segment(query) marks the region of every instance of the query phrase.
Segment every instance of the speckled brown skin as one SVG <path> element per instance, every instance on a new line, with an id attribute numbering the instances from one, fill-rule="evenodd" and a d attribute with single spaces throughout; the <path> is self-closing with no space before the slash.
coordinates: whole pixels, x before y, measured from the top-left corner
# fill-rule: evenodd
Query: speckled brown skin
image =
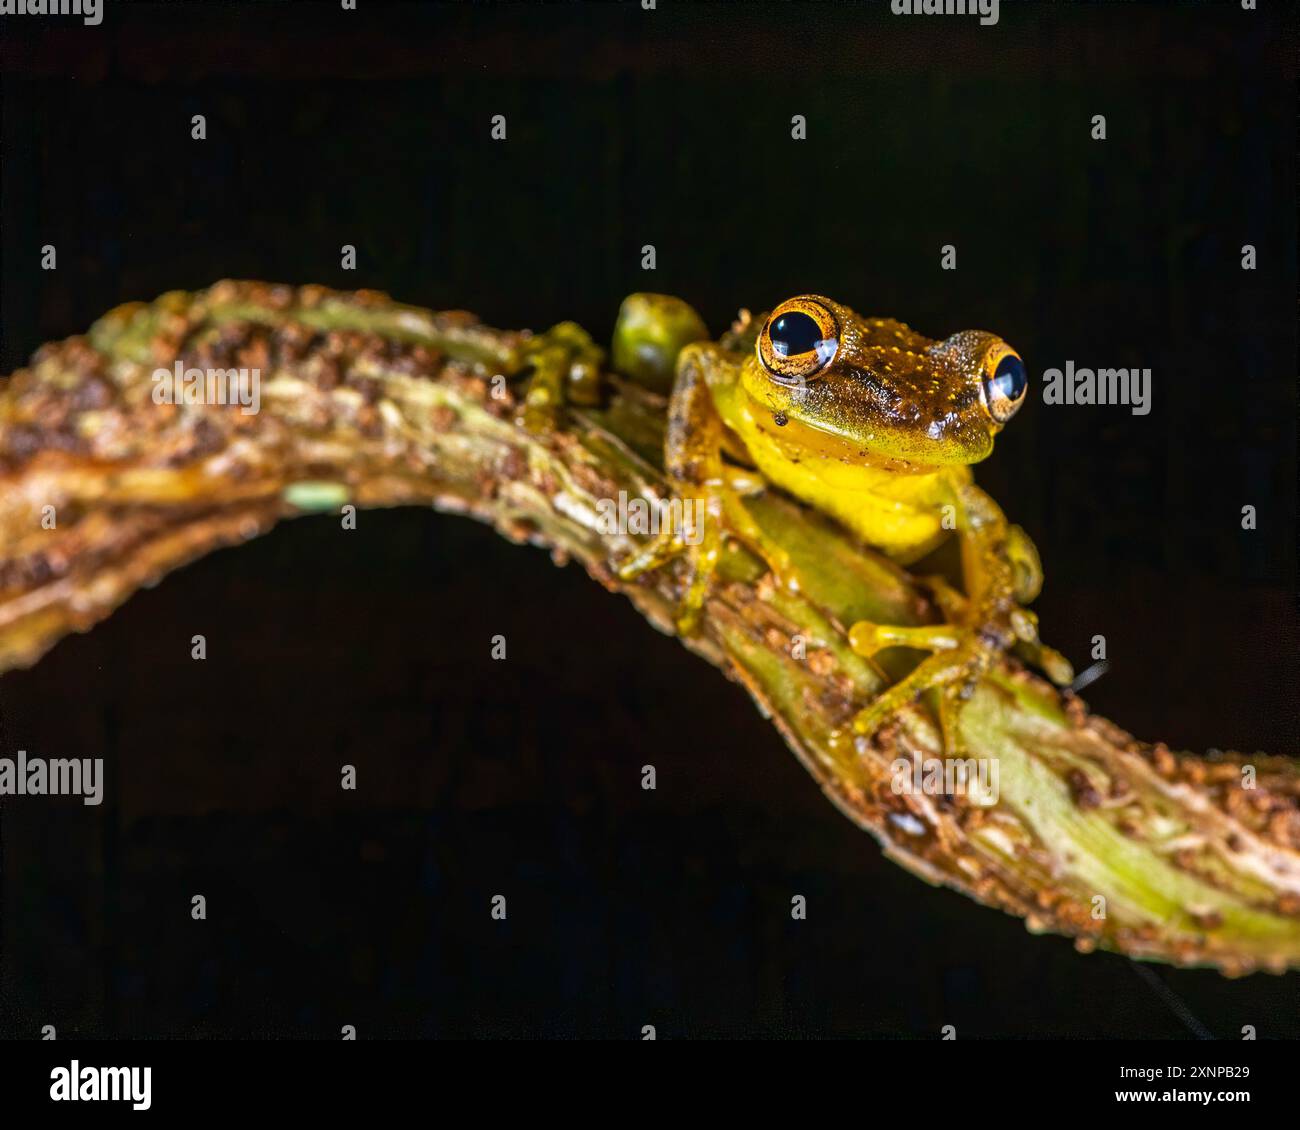
<path id="1" fill-rule="evenodd" d="M 762 324 L 754 351 L 742 357 L 737 378 L 752 408 L 804 425 L 798 440 L 784 440 L 826 458 L 879 468 L 901 475 L 925 475 L 940 468 L 967 466 L 988 457 L 1003 423 L 992 418 L 981 400 L 980 383 L 990 369 L 989 358 L 1002 358 L 1010 349 L 998 336 L 982 331 L 962 331 L 942 341 L 927 338 L 897 320 L 862 316 L 848 306 L 821 295 L 804 295 L 782 302 Z M 830 315 L 822 329 L 839 344 L 830 360 L 803 374 L 798 360 L 777 356 L 767 336 L 770 323 L 790 308 L 800 312 L 820 310 Z M 766 431 L 779 443 L 783 434 Z M 868 540 L 871 531 L 861 528 L 858 532 Z"/>
<path id="2" fill-rule="evenodd" d="M 670 632 L 685 577 L 670 567 L 622 584 L 612 568 L 641 547 L 637 539 L 600 529 L 595 502 L 619 495 L 661 496 L 665 401 L 606 374 L 610 392 L 602 407 L 566 413 L 560 427 L 539 435 L 520 425 L 523 380 L 494 381 L 501 371 L 514 371 L 529 334 L 488 329 L 467 313 L 439 314 L 397 304 L 383 295 L 229 282 L 115 310 L 84 336 L 44 347 L 29 366 L 0 384 L 0 670 L 33 663 L 66 633 L 90 628 L 142 586 L 214 548 L 250 538 L 301 512 L 293 490 L 316 482 L 337 485 L 356 506 L 429 505 L 469 515 L 581 565 L 604 587 L 625 594 L 653 625 Z M 936 627 L 930 590 L 816 513 L 771 492 L 743 500 L 748 515 L 800 570 L 808 588 L 795 595 L 773 584 L 764 564 L 730 538 L 723 541 L 717 578 L 686 647 L 743 684 L 833 802 L 906 869 L 1023 918 L 1031 929 L 1071 935 L 1081 951 L 1101 947 L 1148 959 L 1214 966 L 1230 974 L 1300 967 L 1300 766 L 1290 758 L 1224 753 L 1198 757 L 1139 742 L 1003 655 L 978 681 L 960 719 L 970 756 L 999 759 L 1002 796 L 989 808 L 964 796 L 897 793 L 891 787 L 891 763 L 942 751 L 927 712 L 903 706 L 871 737 L 845 738 L 846 722 L 885 687 L 879 674 L 852 651 L 844 626 L 860 621 Z M 153 404 L 150 373 L 179 357 L 265 364 L 268 374 L 259 415 L 241 417 L 236 409 Z M 46 505 L 56 506 L 57 525 L 41 524 Z"/>

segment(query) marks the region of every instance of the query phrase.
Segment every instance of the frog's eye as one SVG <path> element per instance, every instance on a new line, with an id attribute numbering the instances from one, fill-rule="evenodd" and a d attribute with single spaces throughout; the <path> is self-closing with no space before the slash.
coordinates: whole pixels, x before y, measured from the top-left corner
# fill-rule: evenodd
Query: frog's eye
<path id="1" fill-rule="evenodd" d="M 757 341 L 757 357 L 768 373 L 779 380 L 793 382 L 812 379 L 830 364 L 839 347 L 839 327 L 834 315 L 820 303 L 810 298 L 797 298 L 785 302 L 774 311 L 766 323 Z"/>
<path id="2" fill-rule="evenodd" d="M 981 385 L 982 400 L 991 417 L 999 424 L 1004 424 L 1014 415 L 1024 401 L 1028 385 L 1026 370 L 1021 358 L 1007 347 L 1003 347 L 990 353 L 985 364 L 985 376 Z"/>

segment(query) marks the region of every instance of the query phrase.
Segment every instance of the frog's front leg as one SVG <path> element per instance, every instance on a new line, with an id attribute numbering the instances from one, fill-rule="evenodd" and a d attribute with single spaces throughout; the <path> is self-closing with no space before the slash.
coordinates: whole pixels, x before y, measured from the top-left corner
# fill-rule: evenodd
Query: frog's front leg
<path id="1" fill-rule="evenodd" d="M 1016 575 L 1016 600 L 1022 605 L 1034 599 L 1041 589 L 1042 577 L 1036 548 L 1020 527 L 1013 525 L 1009 527 L 1007 553 Z M 1017 637 L 1013 649 L 1021 659 L 1043 671 L 1056 683 L 1064 685 L 1073 681 L 1073 669 L 1066 658 L 1037 639 L 1037 619 L 1033 612 L 1021 607 L 1021 612 L 1035 629 L 1029 638 Z M 965 594 L 956 589 L 943 576 L 927 576 L 921 578 L 941 612 L 947 625 L 936 634 L 936 639 L 953 632 L 952 626 L 969 622 L 969 602 Z M 918 629 L 881 627 L 864 622 L 858 625 L 860 645 L 870 647 L 870 629 L 877 627 L 880 633 L 877 649 L 898 644 L 929 649 L 933 645 L 922 636 L 919 640 L 914 634 Z M 891 643 L 891 633 L 899 638 Z"/>
<path id="2" fill-rule="evenodd" d="M 1056 682 L 1069 682 L 1073 675 L 1066 659 L 1038 641 L 1035 617 L 1018 603 L 1026 594 L 1036 592 L 1041 581 L 1035 551 L 1021 530 L 1008 524 L 999 507 L 988 495 L 969 483 L 956 488 L 964 579 L 967 595 L 964 601 L 950 589 L 941 592 L 941 602 L 952 623 L 919 627 L 894 627 L 861 622 L 850 629 L 850 642 L 856 652 L 869 656 L 889 646 L 908 646 L 935 651 L 900 682 L 885 691 L 855 717 L 853 725 L 858 734 L 872 734 L 888 716 L 905 707 L 927 690 L 940 688 L 939 718 L 945 749 L 952 755 L 961 749 L 957 720 L 962 704 L 978 680 L 1007 648 L 1016 646 L 1029 652 Z"/>

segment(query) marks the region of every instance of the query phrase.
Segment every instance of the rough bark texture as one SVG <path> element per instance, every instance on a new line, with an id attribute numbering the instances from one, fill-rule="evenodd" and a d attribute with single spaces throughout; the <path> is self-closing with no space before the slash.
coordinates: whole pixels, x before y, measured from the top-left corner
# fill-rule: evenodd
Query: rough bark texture
<path id="1" fill-rule="evenodd" d="M 670 632 L 680 578 L 675 566 L 624 586 L 611 570 L 641 539 L 601 530 L 601 499 L 669 497 L 659 472 L 663 399 L 612 378 L 610 400 L 600 409 L 575 411 L 555 433 L 536 437 L 515 424 L 520 384 L 493 378 L 514 369 L 525 334 L 486 329 L 468 314 L 426 312 L 371 293 L 226 282 L 196 294 L 175 293 L 112 311 L 84 336 L 44 347 L 0 388 L 0 670 L 33 664 L 67 632 L 88 630 L 142 586 L 219 546 L 249 539 L 306 510 L 421 504 L 478 518 L 507 536 L 579 562 L 607 589 L 623 592 L 656 627 Z M 753 514 L 803 568 L 808 584 L 798 596 L 777 588 L 755 558 L 733 545 L 699 631 L 685 646 L 742 683 L 837 807 L 877 839 L 891 858 L 921 877 L 1022 917 L 1031 930 L 1070 934 L 1082 951 L 1101 946 L 1142 958 L 1216 966 L 1232 974 L 1300 965 L 1300 772 L 1290 759 L 1224 754 L 1203 758 L 1139 742 L 1010 660 L 979 686 L 961 715 L 969 757 L 997 759 L 998 803 L 984 807 L 971 794 L 896 793 L 891 765 L 940 756 L 930 715 L 922 704 L 902 712 L 872 741 L 844 736 L 844 724 L 882 685 L 881 675 L 847 648 L 844 629 L 856 619 L 921 624 L 937 616 L 909 575 L 860 547 L 834 525 L 781 497 L 767 494 L 751 503 Z M 237 405 L 155 404 L 153 372 L 179 360 L 187 367 L 260 369 L 260 412 L 245 415 Z"/>

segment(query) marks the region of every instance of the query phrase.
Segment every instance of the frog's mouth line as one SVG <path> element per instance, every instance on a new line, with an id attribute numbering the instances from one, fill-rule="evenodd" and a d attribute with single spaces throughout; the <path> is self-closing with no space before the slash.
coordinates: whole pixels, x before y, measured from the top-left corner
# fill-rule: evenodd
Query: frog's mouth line
<path id="1" fill-rule="evenodd" d="M 787 449 L 787 457 L 798 464 L 820 458 L 836 463 L 864 465 L 898 474 L 923 475 L 935 472 L 946 466 L 961 466 L 979 462 L 991 452 L 992 445 L 982 454 L 969 453 L 963 446 L 932 439 L 936 455 L 956 449 L 963 453 L 961 458 L 909 459 L 872 450 L 870 437 L 855 435 L 828 423 L 795 418 L 778 406 L 753 402 L 751 412 L 755 427 L 768 438 Z"/>
<path id="2" fill-rule="evenodd" d="M 826 380 L 821 377 L 794 382 L 769 381 L 759 388 L 743 390 L 751 420 L 768 439 L 782 446 L 789 459 L 801 455 L 864 463 L 901 474 L 924 474 L 944 467 L 971 466 L 991 455 L 994 435 L 1002 428 L 990 420 L 971 418 L 971 409 L 980 401 L 980 389 L 969 382 L 943 404 L 933 406 L 934 415 L 886 385 L 868 370 L 855 366 Z M 874 429 L 864 428 L 864 421 L 875 421 Z M 871 430 L 880 437 L 873 446 Z"/>

